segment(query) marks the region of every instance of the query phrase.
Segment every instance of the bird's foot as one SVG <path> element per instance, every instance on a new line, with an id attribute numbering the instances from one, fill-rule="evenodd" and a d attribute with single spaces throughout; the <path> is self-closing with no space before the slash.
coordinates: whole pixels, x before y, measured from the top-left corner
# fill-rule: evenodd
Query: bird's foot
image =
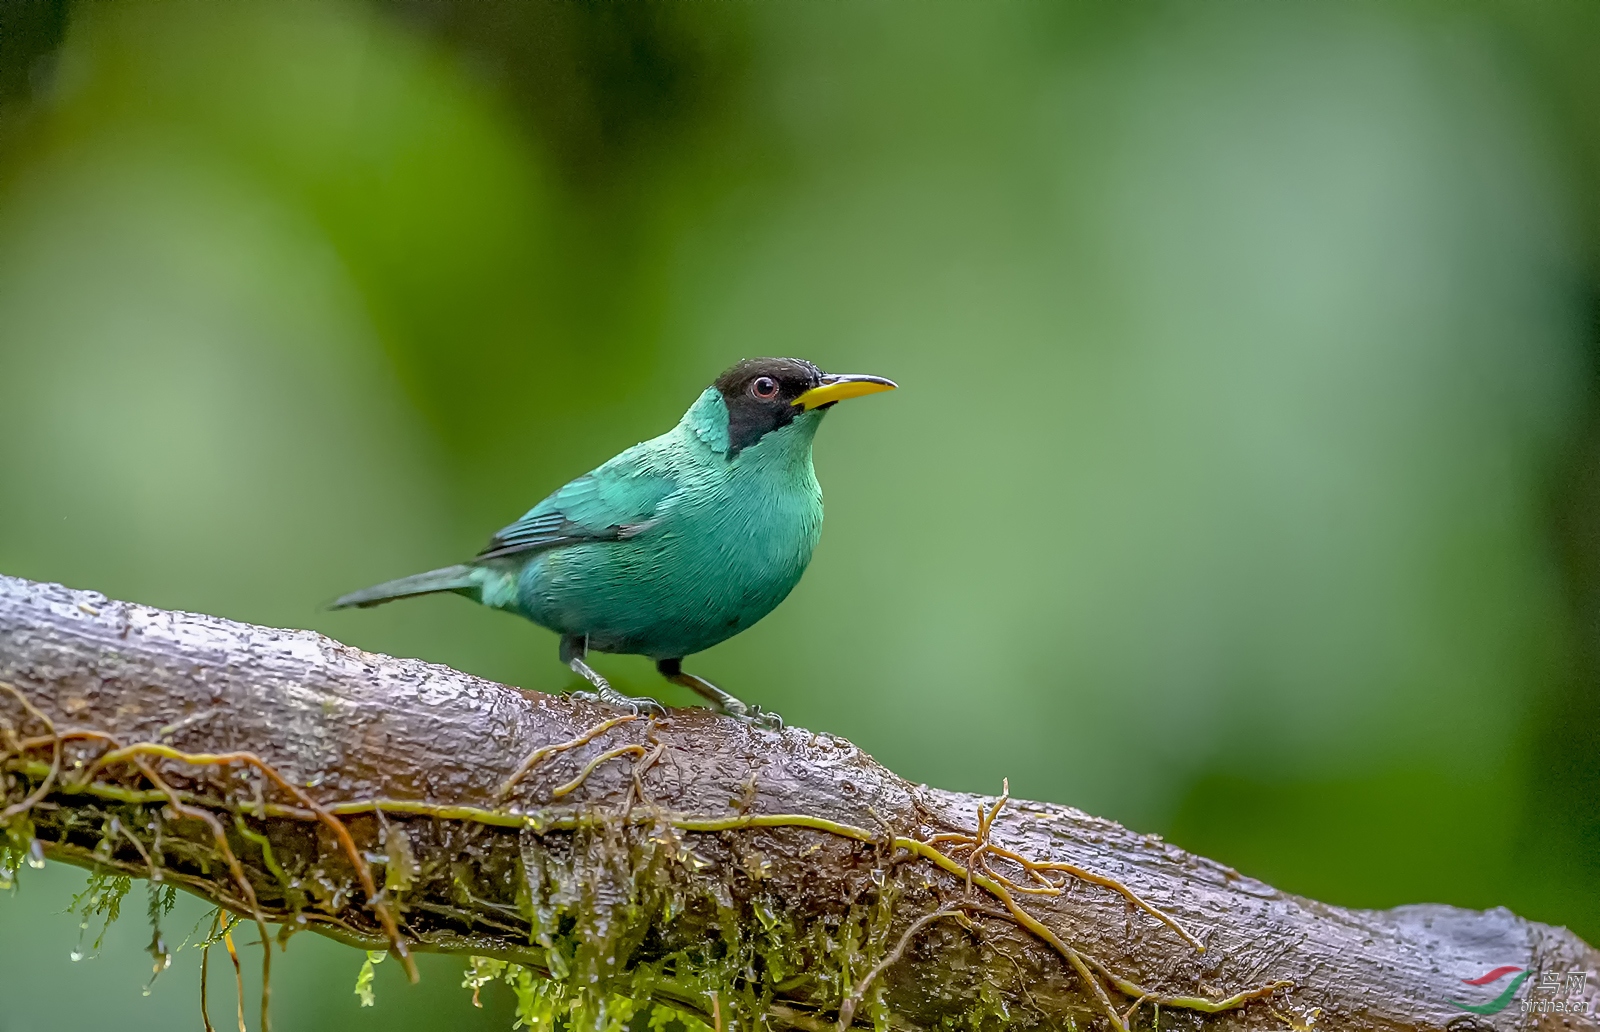
<path id="1" fill-rule="evenodd" d="M 783 719 L 777 712 L 765 710 L 757 704 L 746 704 L 736 699 L 732 699 L 720 707 L 720 712 L 725 715 L 763 729 L 781 731 L 785 726 Z"/>
<path id="2" fill-rule="evenodd" d="M 562 657 L 569 667 L 594 686 L 595 691 L 576 691 L 571 693 L 572 697 L 601 703 L 627 710 L 637 716 L 644 715 L 653 718 L 665 717 L 668 711 L 657 701 L 648 697 L 632 697 L 615 690 L 607 680 L 584 661 L 583 654 L 586 649 L 586 639 L 564 639 L 562 643 Z"/>
<path id="3" fill-rule="evenodd" d="M 681 659 L 670 658 L 657 661 L 658 671 L 671 682 L 693 690 L 709 702 L 713 711 L 768 730 L 783 730 L 784 720 L 777 713 L 763 710 L 759 705 L 747 704 L 703 678 L 681 670 Z"/>
<path id="4" fill-rule="evenodd" d="M 596 691 L 574 691 L 569 694 L 574 698 L 589 701 L 597 701 L 607 705 L 628 710 L 636 715 L 658 718 L 667 717 L 667 710 L 654 698 L 629 696 L 605 684 Z"/>

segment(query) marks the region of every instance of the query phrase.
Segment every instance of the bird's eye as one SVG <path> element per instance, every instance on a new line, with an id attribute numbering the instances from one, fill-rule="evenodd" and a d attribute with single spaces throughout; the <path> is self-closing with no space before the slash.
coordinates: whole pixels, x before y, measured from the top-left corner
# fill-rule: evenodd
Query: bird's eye
<path id="1" fill-rule="evenodd" d="M 759 399 L 770 400 L 778 394 L 779 385 L 772 377 L 762 376 L 752 381 L 750 388 L 752 395 Z"/>

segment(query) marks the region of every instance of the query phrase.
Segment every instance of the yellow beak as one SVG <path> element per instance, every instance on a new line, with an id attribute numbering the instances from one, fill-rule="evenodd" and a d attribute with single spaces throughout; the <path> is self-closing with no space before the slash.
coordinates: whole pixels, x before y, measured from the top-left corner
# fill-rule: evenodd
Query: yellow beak
<path id="1" fill-rule="evenodd" d="M 794 401 L 793 405 L 809 410 L 843 400 L 895 389 L 897 385 L 892 381 L 880 377 L 865 375 L 825 374 L 822 378 L 822 384 L 807 391 Z"/>

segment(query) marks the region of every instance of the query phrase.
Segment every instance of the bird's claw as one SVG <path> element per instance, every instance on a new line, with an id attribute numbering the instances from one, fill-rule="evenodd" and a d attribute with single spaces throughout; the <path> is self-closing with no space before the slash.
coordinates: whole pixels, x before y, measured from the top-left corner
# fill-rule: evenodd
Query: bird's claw
<path id="1" fill-rule="evenodd" d="M 766 730 L 782 731 L 785 726 L 783 719 L 777 712 L 763 710 L 759 705 L 741 703 L 738 709 L 731 707 L 724 707 L 723 714 Z"/>
<path id="2" fill-rule="evenodd" d="M 629 706 L 636 715 L 646 716 L 652 719 L 666 718 L 668 714 L 667 709 L 657 701 L 647 698 L 634 698 L 629 700 Z"/>
<path id="3" fill-rule="evenodd" d="M 663 718 L 667 716 L 667 710 L 657 701 L 648 697 L 635 697 L 629 696 L 607 685 L 600 688 L 596 691 L 582 690 L 574 690 L 568 693 L 571 698 L 584 701 L 595 702 L 627 710 L 637 716 L 647 716 L 653 718 Z"/>

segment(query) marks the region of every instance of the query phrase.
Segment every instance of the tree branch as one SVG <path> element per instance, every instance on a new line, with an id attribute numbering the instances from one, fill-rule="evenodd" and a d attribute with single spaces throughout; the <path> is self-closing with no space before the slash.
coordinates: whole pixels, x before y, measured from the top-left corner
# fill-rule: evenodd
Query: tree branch
<path id="1" fill-rule="evenodd" d="M 106 600 L 97 594 L 0 577 L 0 760 L 0 810 L 15 842 L 36 838 L 53 859 L 175 883 L 236 913 L 374 948 L 460 952 L 521 962 L 596 1007 L 607 992 L 668 1003 L 723 1027 L 831 1028 L 839 1021 L 898 1029 L 1122 1027 L 1155 1023 L 1170 1029 L 1295 1028 L 1381 1030 L 1493 1027 L 1592 1028 L 1600 954 L 1567 931 L 1525 921 L 1502 909 L 1479 913 L 1426 904 L 1380 912 L 1343 910 L 1287 895 L 1220 865 L 1070 808 L 912 787 L 842 739 L 798 728 L 773 733 L 691 709 L 662 720 L 626 719 L 600 705 L 510 689 L 441 666 L 365 653 L 311 632 L 278 630 Z M 1566 999 L 1564 1014 L 1470 1013 L 1508 983 L 1473 988 L 1461 982 L 1507 964 L 1536 972 L 1590 972 L 1583 996 Z"/>

